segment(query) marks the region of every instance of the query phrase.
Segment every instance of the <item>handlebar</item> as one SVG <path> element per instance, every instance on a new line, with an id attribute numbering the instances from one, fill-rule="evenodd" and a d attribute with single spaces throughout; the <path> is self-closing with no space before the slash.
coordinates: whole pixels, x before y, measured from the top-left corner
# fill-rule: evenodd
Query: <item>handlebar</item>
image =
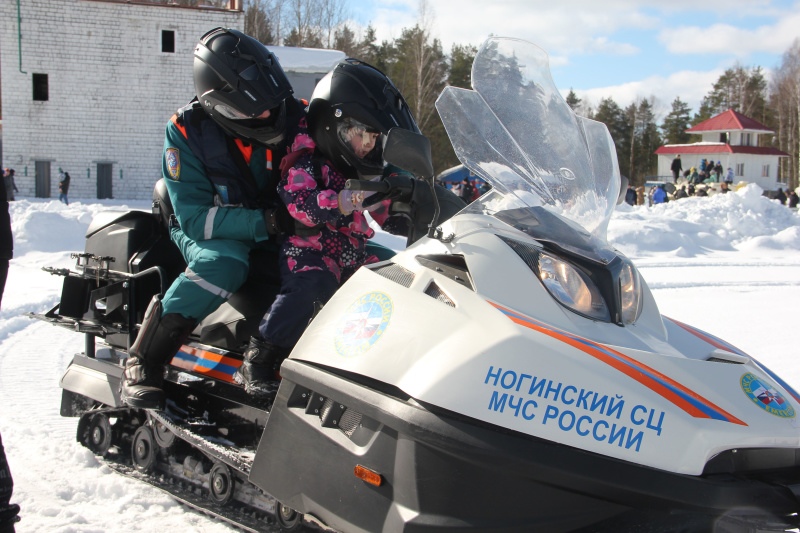
<path id="1" fill-rule="evenodd" d="M 371 191 L 383 193 L 387 193 L 391 188 L 390 184 L 385 181 L 370 181 L 366 180 L 348 179 L 345 184 L 345 189 L 350 190 Z"/>

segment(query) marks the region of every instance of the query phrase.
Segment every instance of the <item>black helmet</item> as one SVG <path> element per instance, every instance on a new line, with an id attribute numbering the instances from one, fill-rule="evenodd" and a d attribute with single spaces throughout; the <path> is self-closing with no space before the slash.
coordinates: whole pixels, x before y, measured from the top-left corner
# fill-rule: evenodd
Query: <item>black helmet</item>
<path id="1" fill-rule="evenodd" d="M 397 127 L 420 132 L 402 95 L 386 75 L 374 67 L 356 59 L 349 58 L 343 60 L 317 84 L 310 101 L 307 117 L 309 133 L 314 140 L 318 149 L 334 164 L 343 163 L 365 176 L 380 174 L 383 168 L 382 139 L 391 128 Z M 349 140 L 360 135 L 366 141 L 375 143 L 373 148 L 365 155 L 357 155 Z"/>
<path id="2" fill-rule="evenodd" d="M 293 90 L 274 54 L 256 40 L 234 29 L 215 28 L 204 35 L 196 47 L 194 55 L 194 79 L 197 97 L 205 112 L 228 133 L 241 139 L 272 145 L 280 143 L 285 137 L 286 107 L 285 100 L 291 96 Z M 272 111 L 268 119 L 256 118 L 268 110 Z"/>

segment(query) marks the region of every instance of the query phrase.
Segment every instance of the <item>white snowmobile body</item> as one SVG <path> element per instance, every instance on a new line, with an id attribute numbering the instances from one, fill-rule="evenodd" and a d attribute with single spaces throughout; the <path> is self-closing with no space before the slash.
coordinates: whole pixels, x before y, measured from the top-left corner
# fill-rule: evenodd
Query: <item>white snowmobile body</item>
<path id="1" fill-rule="evenodd" d="M 436 103 L 460 160 L 495 189 L 441 226 L 436 238 L 424 238 L 390 260 L 361 269 L 340 289 L 310 325 L 281 370 L 284 378 L 254 461 L 250 480 L 284 503 L 338 531 L 568 531 L 579 530 L 708 531 L 718 527 L 782 531 L 796 522 L 800 456 L 799 394 L 757 361 L 721 340 L 660 314 L 652 295 L 633 265 L 606 241 L 606 226 L 619 196 L 620 180 L 613 142 L 604 125 L 574 115 L 551 82 L 545 51 L 523 41 L 491 38 L 481 47 L 473 67 L 473 91 L 448 87 Z M 373 474 L 372 484 L 353 472 L 358 466 Z"/>

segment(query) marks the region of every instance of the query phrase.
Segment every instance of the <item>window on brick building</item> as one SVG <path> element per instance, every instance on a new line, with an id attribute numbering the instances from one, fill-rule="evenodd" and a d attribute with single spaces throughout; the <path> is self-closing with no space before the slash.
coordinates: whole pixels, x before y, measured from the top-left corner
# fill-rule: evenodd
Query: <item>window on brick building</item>
<path id="1" fill-rule="evenodd" d="M 735 175 L 738 176 L 744 176 L 744 163 L 738 163 L 740 164 L 736 164 L 736 168 Z"/>
<path id="2" fill-rule="evenodd" d="M 175 32 L 172 30 L 162 30 L 162 52 L 169 53 L 175 53 Z"/>
<path id="3" fill-rule="evenodd" d="M 49 99 L 48 74 L 39 74 L 35 73 L 32 75 L 33 87 L 33 101 L 48 101 Z"/>
<path id="4" fill-rule="evenodd" d="M 762 177 L 769 177 L 770 173 L 770 165 L 768 164 L 762 166 Z"/>

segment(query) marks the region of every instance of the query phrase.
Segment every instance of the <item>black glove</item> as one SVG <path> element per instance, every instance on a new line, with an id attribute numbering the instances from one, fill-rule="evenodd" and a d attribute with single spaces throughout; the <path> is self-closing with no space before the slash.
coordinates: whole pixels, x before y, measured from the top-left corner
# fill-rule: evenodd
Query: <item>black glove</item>
<path id="1" fill-rule="evenodd" d="M 389 183 L 390 187 L 387 193 L 377 192 L 364 200 L 362 206 L 366 208 L 383 201 L 387 199 L 394 201 L 409 202 L 412 198 L 416 180 L 408 175 L 398 174 L 382 178 L 381 182 Z"/>
<path id="2" fill-rule="evenodd" d="M 262 210 L 267 229 L 268 235 L 293 235 L 295 232 L 295 222 L 284 205 L 276 208 L 268 208 Z"/>

